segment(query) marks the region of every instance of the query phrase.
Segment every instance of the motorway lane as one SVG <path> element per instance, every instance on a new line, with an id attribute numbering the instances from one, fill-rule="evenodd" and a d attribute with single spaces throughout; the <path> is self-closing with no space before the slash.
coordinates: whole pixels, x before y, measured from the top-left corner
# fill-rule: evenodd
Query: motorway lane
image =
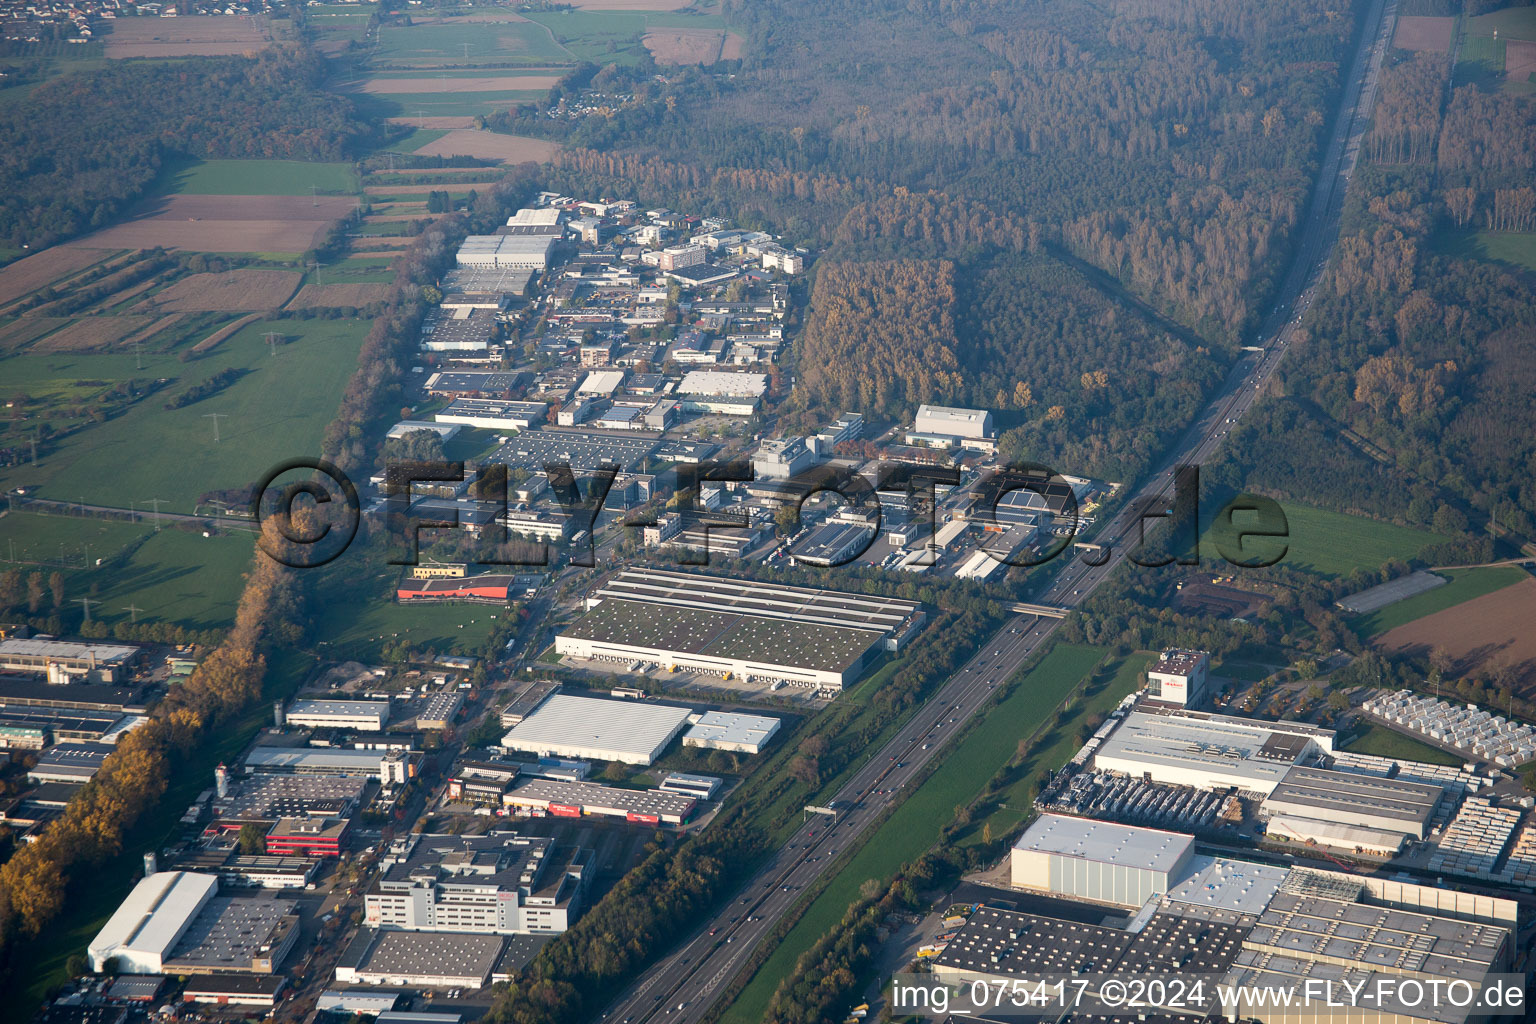
<path id="1" fill-rule="evenodd" d="M 874 823 L 949 736 L 988 700 L 990 694 L 1048 640 L 1061 621 L 1025 615 L 1011 620 L 838 792 L 836 824 L 818 820 L 801 830 L 772 856 L 753 881 L 684 945 L 657 963 L 603 1014 L 602 1020 L 635 1024 L 657 1021 L 697 1022 L 800 893 L 835 863 L 837 854 Z M 1175 466 L 1207 460 L 1262 391 L 1292 341 L 1297 311 L 1307 308 L 1327 255 L 1336 240 L 1336 224 L 1373 103 L 1380 66 L 1394 20 L 1395 0 L 1376 0 L 1354 60 L 1340 107 L 1349 113 L 1338 119 L 1320 170 L 1319 181 L 1303 223 L 1295 261 L 1281 289 L 1278 304 L 1261 329 L 1260 350 L 1239 360 L 1221 389 L 1153 475 L 1094 539 L 1111 548 L 1102 565 L 1071 562 L 1039 598 L 1044 603 L 1076 608 L 1127 556 L 1142 504 L 1172 495 Z"/>

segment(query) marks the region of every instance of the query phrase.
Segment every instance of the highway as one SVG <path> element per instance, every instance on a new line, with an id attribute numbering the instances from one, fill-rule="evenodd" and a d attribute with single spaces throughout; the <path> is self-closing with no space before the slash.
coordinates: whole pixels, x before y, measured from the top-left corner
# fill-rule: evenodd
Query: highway
<path id="1" fill-rule="evenodd" d="M 766 862 L 749 884 L 686 942 L 657 962 L 612 1004 L 600 1019 L 625 1023 L 701 1021 L 762 940 L 808 888 L 901 796 L 904 789 L 972 714 L 987 704 L 992 691 L 1046 643 L 1062 620 L 1022 614 L 1008 621 L 835 796 L 836 820 L 816 815 Z M 1375 97 L 1377 78 L 1394 22 L 1395 0 L 1375 0 L 1353 62 L 1311 203 L 1300 227 L 1296 256 L 1271 313 L 1262 324 L 1256 350 L 1237 362 L 1218 393 L 1131 500 L 1092 539 L 1110 549 L 1101 566 L 1072 561 L 1037 600 L 1070 609 L 1081 604 L 1125 558 L 1138 537 L 1137 510 L 1171 496 L 1175 466 L 1206 460 L 1260 394 L 1289 346 L 1299 314 L 1309 304 L 1323 265 L 1336 239 L 1338 216 Z"/>

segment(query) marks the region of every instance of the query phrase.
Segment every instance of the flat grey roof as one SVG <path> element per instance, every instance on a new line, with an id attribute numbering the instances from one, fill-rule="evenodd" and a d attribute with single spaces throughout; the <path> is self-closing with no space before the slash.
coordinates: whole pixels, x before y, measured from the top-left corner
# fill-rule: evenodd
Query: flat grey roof
<path id="1" fill-rule="evenodd" d="M 249 968 L 252 960 L 263 953 L 272 935 L 284 917 L 293 913 L 296 905 L 292 900 L 266 896 L 244 897 L 213 896 L 191 922 L 165 962 L 167 973 L 175 973 L 178 966 Z"/>
<path id="2" fill-rule="evenodd" d="M 705 713 L 685 734 L 685 739 L 705 741 L 761 744 L 767 741 L 779 728 L 780 720 L 774 717 L 715 711 Z"/>
<path id="3" fill-rule="evenodd" d="M 683 727 L 691 713 L 689 708 L 641 701 L 601 699 L 565 694 L 554 694 L 506 734 L 502 744 L 508 748 L 539 752 L 563 746 L 576 746 L 651 758 Z"/>
<path id="4" fill-rule="evenodd" d="M 0 641 L 0 658 L 11 656 L 32 658 L 83 659 L 94 657 L 96 661 L 113 664 L 130 659 L 138 653 L 140 648 L 132 646 L 107 644 L 85 641 L 80 642 L 30 638 L 26 639 L 11 638 Z"/>
<path id="5" fill-rule="evenodd" d="M 1290 769 L 1265 802 L 1276 805 L 1288 804 L 1298 808 L 1321 808 L 1340 814 L 1358 813 L 1403 820 L 1421 826 L 1431 817 L 1444 792 L 1441 787 L 1353 773 L 1297 766 Z"/>
<path id="6" fill-rule="evenodd" d="M 381 715 L 387 718 L 390 710 L 390 701 L 380 701 L 330 699 L 295 699 L 288 709 L 288 715 L 325 715 L 329 716 L 348 715 L 368 716 Z"/>
<path id="7" fill-rule="evenodd" d="M 538 778 L 530 778 L 519 783 L 509 795 L 513 800 L 544 801 L 582 807 L 599 807 L 645 814 L 662 814 L 680 816 L 687 814 L 697 802 L 693 797 L 653 790 L 638 790 L 622 789 L 591 782 L 577 782 Z"/>
<path id="8" fill-rule="evenodd" d="M 623 571 L 605 582 L 593 595 L 719 612 L 728 612 L 830 626 L 886 632 L 899 626 L 922 607 L 917 602 L 835 590 L 784 585 L 662 569 L 638 568 Z"/>
<path id="9" fill-rule="evenodd" d="M 1181 859 L 1193 850 L 1194 839 L 1191 835 L 1055 814 L 1045 814 L 1030 825 L 1014 845 L 1013 849 L 1051 854 L 1133 868 L 1167 872 L 1173 870 Z"/>
<path id="10" fill-rule="evenodd" d="M 1170 887 L 1166 895 L 1169 901 L 1203 907 L 1216 907 L 1242 914 L 1256 916 L 1262 913 L 1287 876 L 1287 868 L 1196 854 L 1191 863 L 1192 874 L 1183 881 Z"/>
<path id="11" fill-rule="evenodd" d="M 357 968 L 361 973 L 408 976 L 488 977 L 502 950 L 504 938 L 498 935 L 472 933 L 384 931 L 377 934 L 377 940 Z"/>

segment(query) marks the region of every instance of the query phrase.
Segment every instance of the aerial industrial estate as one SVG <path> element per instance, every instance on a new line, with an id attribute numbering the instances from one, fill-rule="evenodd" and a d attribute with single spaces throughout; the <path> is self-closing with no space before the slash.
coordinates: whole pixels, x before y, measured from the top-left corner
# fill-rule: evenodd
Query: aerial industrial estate
<path id="1" fill-rule="evenodd" d="M 955 587 L 994 585 L 1113 508 L 1121 489 L 1084 478 L 1023 478 L 999 464 L 992 412 L 922 404 L 909 424 L 844 412 L 817 433 L 753 437 L 772 403 L 794 293 L 779 276 L 804 270 L 768 237 L 704 220 L 683 245 L 643 247 L 674 215 L 622 203 L 586 204 L 550 193 L 510 216 L 504 233 L 466 239 L 419 340 L 421 417 L 395 421 L 383 439 L 414 456 L 476 451 L 455 479 L 419 481 L 406 500 L 422 546 L 379 595 L 403 608 L 443 604 L 472 618 L 515 607 L 524 618 L 477 655 L 414 652 L 386 663 L 321 662 L 215 770 L 86 948 L 87 967 L 176 1012 L 361 1015 L 443 1024 L 486 1016 L 550 943 L 578 926 L 653 849 L 682 849 L 761 784 L 803 788 L 803 837 L 786 847 L 812 878 L 834 863 L 840 821 L 894 802 L 959 725 L 967 697 L 945 704 L 927 731 L 856 756 L 875 786 L 815 804 L 828 746 L 802 736 L 933 645 L 949 599 L 910 584 L 935 578 Z M 1386 977 L 1463 981 L 1485 990 L 1522 964 L 1536 891 L 1536 814 L 1514 771 L 1532 760 L 1529 725 L 1400 689 L 1359 687 L 1328 713 L 1257 713 L 1258 691 L 1203 650 L 1175 648 L 1145 657 L 1133 691 L 1084 728 L 993 862 L 969 866 L 895 937 L 891 920 L 887 971 L 962 993 L 1054 975 L 1177 972 L 1255 988 Z M 20 842 L 38 841 L 155 705 L 197 670 L 197 647 L 62 639 L 21 630 L 0 641 L 0 737 L 26 773 L 0 814 Z M 955 661 L 951 683 L 987 699 L 1009 684 L 1028 652 L 1080 604 L 1084 583 L 1063 581 L 1018 604 L 990 644 Z M 749 888 L 735 907 L 682 926 L 701 971 L 769 920 Z M 682 998 L 617 996 L 624 1020 L 687 1007 L 692 968 L 654 967 Z M 1379 726 L 1422 739 L 1431 761 L 1353 749 L 1340 738 Z M 1472 1012 L 1392 1004 L 1373 1008 L 1367 1019 L 1464 1024 Z M 1248 1006 L 1152 1008 L 1182 1021 L 1218 1014 L 1292 1019 Z M 876 1003 L 898 1020 L 903 1007 L 877 987 L 837 1010 L 857 1022 Z M 651 341 L 661 311 L 681 308 L 700 325 Z M 390 483 L 380 474 L 364 500 L 373 522 L 386 524 Z M 122 999 L 75 993 L 45 1012 L 67 1020 L 66 1006 L 120 1007 Z M 686 469 L 712 460 L 751 468 L 696 481 Z M 473 484 L 496 466 L 507 470 L 505 500 Z M 839 587 L 803 574 L 842 566 L 863 571 Z M 768 884 L 789 905 L 802 883 Z M 539 546 L 485 559 L 509 540 Z"/>
<path id="2" fill-rule="evenodd" d="M 1485 1024 L 1526 1017 L 1536 927 L 1536 208 L 1536 7 L 1514 0 L 995 3 L 991 0 L 441 0 L 0 3 L 0 871 L 0 1017 L 35 1024 L 993 1024 L 1029 1018 L 1068 1024 Z"/>

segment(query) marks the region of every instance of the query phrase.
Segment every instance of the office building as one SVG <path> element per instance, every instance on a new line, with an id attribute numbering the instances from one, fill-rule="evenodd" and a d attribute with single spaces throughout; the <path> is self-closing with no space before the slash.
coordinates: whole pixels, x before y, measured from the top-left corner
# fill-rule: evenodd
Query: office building
<path id="1" fill-rule="evenodd" d="M 1197 707 L 1205 701 L 1208 682 L 1209 656 L 1207 652 L 1179 650 L 1169 650 L 1161 653 L 1158 660 L 1148 666 L 1145 693 L 1149 699 L 1181 706 Z M 1010 494 L 1028 493 L 1015 491 Z"/>
<path id="2" fill-rule="evenodd" d="M 816 456 L 811 452 L 802 437 L 768 439 L 762 442 L 752 460 L 753 473 L 757 479 L 788 479 L 806 471 L 818 463 Z"/>
<path id="3" fill-rule="evenodd" d="M 559 847 L 549 838 L 493 833 L 484 836 L 412 835 L 396 842 L 381 860 L 381 874 L 365 897 L 365 924 L 371 928 L 427 932 L 518 934 L 552 934 L 566 930 L 580 913 L 588 879 L 587 852 L 573 847 Z"/>

